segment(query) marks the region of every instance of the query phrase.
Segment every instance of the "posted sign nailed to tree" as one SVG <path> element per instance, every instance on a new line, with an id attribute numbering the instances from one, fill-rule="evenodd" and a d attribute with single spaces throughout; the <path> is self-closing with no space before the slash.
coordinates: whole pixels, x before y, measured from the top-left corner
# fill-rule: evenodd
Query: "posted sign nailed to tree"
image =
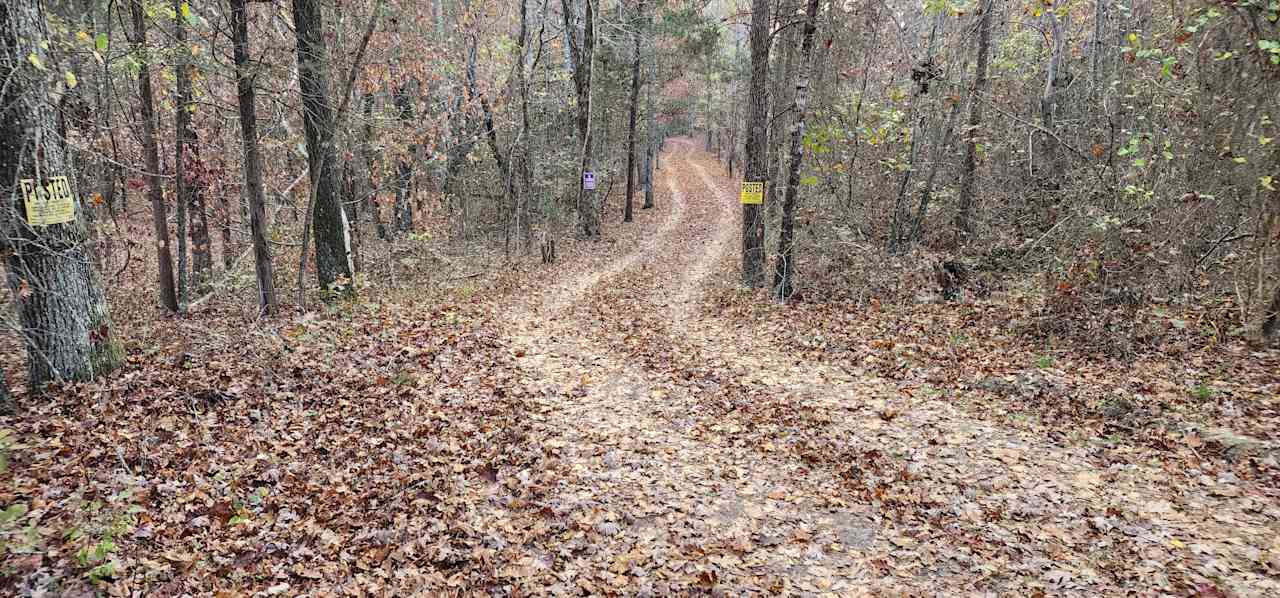
<path id="1" fill-rule="evenodd" d="M 741 204 L 762 204 L 763 200 L 764 182 L 742 182 L 741 187 L 740 200 Z"/>
<path id="2" fill-rule="evenodd" d="M 51 177 L 46 184 L 40 184 L 34 179 L 21 179 L 20 183 L 23 194 L 28 224 L 32 226 L 45 226 L 70 222 L 75 219 L 75 202 L 67 176 Z"/>
<path id="3" fill-rule="evenodd" d="M 594 190 L 596 187 L 596 181 L 594 172 L 590 171 L 585 171 L 583 174 L 583 189 L 590 190 Z"/>

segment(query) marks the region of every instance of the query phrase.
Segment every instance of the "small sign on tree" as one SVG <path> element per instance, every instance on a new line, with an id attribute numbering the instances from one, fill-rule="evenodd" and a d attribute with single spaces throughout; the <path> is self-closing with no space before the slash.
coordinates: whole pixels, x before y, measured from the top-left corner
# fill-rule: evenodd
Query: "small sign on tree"
<path id="1" fill-rule="evenodd" d="M 71 191 L 70 184 L 66 176 L 55 176 L 44 182 L 33 179 L 21 179 L 20 184 L 23 194 L 28 224 L 32 226 L 46 226 L 70 222 L 75 219 L 75 199 Z"/>
<path id="2" fill-rule="evenodd" d="M 591 171 L 585 171 L 583 174 L 583 189 L 588 190 L 594 190 L 596 187 L 596 180 L 595 173 Z"/>
<path id="3" fill-rule="evenodd" d="M 764 182 L 742 182 L 741 186 L 740 199 L 740 204 L 763 204 Z"/>

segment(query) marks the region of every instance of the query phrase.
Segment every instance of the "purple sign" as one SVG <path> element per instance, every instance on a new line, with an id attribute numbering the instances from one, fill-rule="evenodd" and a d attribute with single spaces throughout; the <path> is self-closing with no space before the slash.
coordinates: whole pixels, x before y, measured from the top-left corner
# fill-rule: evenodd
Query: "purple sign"
<path id="1" fill-rule="evenodd" d="M 588 190 L 593 190 L 596 188 L 596 184 L 595 173 L 591 171 L 585 171 L 583 174 L 583 189 Z"/>

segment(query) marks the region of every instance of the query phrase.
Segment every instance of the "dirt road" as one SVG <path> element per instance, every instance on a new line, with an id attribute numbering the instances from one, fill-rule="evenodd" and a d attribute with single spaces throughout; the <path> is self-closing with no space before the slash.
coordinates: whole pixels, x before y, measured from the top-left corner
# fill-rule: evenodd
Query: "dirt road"
<path id="1" fill-rule="evenodd" d="M 1127 589 L 1159 594 L 1173 588 L 1216 583 L 1244 595 L 1280 594 L 1274 571 L 1276 510 L 1237 497 L 1236 480 L 1213 480 L 1222 490 L 1205 501 L 1183 499 L 1180 489 L 1167 487 L 1160 464 L 1109 466 L 1088 445 L 1065 445 L 985 420 L 927 393 L 906 397 L 873 375 L 800 359 L 744 324 L 706 312 L 701 302 L 707 283 L 735 278 L 739 223 L 734 181 L 689 139 L 670 140 L 658 181 L 658 209 L 647 211 L 613 243 L 607 243 L 510 309 L 510 341 L 534 396 L 533 424 L 559 452 L 562 475 L 546 509 L 572 522 L 557 546 L 529 555 L 526 572 L 548 580 L 542 591 L 668 595 L 694 591 L 848 595 L 916 593 L 1111 594 Z M 1228 527 L 1218 521 L 1249 521 L 1249 527 Z"/>

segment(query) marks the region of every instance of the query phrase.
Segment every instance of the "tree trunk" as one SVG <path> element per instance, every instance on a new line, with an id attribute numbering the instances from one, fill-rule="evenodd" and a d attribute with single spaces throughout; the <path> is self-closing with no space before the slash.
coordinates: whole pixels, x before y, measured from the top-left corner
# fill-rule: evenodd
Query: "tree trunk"
<path id="1" fill-rule="evenodd" d="M 976 150 L 978 130 L 982 122 L 982 110 L 988 79 L 988 68 L 991 22 L 991 14 L 994 9 L 993 0 L 985 0 L 981 6 L 977 48 L 977 61 L 973 85 L 970 95 L 970 110 L 967 126 L 964 132 L 966 149 L 962 169 L 955 226 L 961 238 L 966 238 L 973 233 L 972 213 L 976 172 Z"/>
<path id="2" fill-rule="evenodd" d="M 413 229 L 413 211 L 410 190 L 413 174 L 410 156 L 397 161 L 396 178 L 396 193 L 394 207 L 394 220 L 397 232 L 406 233 Z M 395 102 L 403 126 L 409 127 L 414 117 L 411 99 L 411 95 L 408 83 L 403 83 L 395 91 Z M 411 157 L 416 151 L 416 144 L 410 144 L 408 151 Z"/>
<path id="3" fill-rule="evenodd" d="M 632 66 L 632 75 L 628 127 L 626 192 L 623 222 L 629 222 L 633 221 L 633 198 L 635 187 L 635 138 L 637 118 L 637 113 L 639 102 L 641 49 L 641 32 L 637 31 L 635 37 L 634 52 Z M 638 4 L 638 16 L 642 21 L 644 17 L 644 1 L 640 0 Z"/>
<path id="4" fill-rule="evenodd" d="M 277 302 L 273 272 L 272 257 L 266 237 L 265 201 L 262 178 L 262 166 L 257 132 L 254 76 L 250 71 L 250 66 L 246 0 L 231 0 L 232 15 L 234 23 L 234 38 L 233 51 L 236 68 L 238 100 L 244 164 L 245 185 L 249 207 L 250 231 L 255 259 L 255 273 L 258 290 L 259 308 L 263 315 L 271 315 L 277 312 Z"/>
<path id="5" fill-rule="evenodd" d="M 114 340 L 115 334 L 101 283 L 88 254 L 84 213 L 68 181 L 72 176 L 57 122 L 56 111 L 48 96 L 50 72 L 36 65 L 51 64 L 46 16 L 39 0 L 8 0 L 0 10 L 0 68 L 7 73 L 0 93 L 0 187 L 0 255 L 6 255 L 7 277 L 28 357 L 30 383 L 34 389 L 52 381 L 86 379 L 111 371 L 121 363 L 122 350 Z M 31 223 L 26 216 L 25 197 L 28 193 L 41 199 L 54 195 L 68 198 L 72 212 L 70 221 L 45 225 Z"/>
<path id="6" fill-rule="evenodd" d="M 570 51 L 576 95 L 576 123 L 580 148 L 576 208 L 578 219 L 579 234 L 586 239 L 596 238 L 600 235 L 599 214 L 595 204 L 594 191 L 586 189 L 581 179 L 585 173 L 592 171 L 593 163 L 591 124 L 591 81 L 594 47 L 594 13 L 593 0 L 584 0 L 583 36 L 581 44 L 577 44 L 575 28 L 569 27 L 571 23 L 569 0 L 562 0 L 562 7 L 565 12 L 566 30 Z"/>
<path id="7" fill-rule="evenodd" d="M 1273 298 L 1268 308 L 1263 321 L 1262 329 L 1262 335 L 1265 340 L 1273 343 L 1280 340 L 1280 285 L 1277 285 Z"/>
<path id="8" fill-rule="evenodd" d="M 531 184 L 528 162 L 530 151 L 530 134 L 528 77 L 526 73 L 527 47 L 529 37 L 528 26 L 527 1 L 517 0 L 520 5 L 520 20 L 518 42 L 516 50 L 518 59 L 516 64 L 517 88 L 520 104 L 520 117 L 521 121 L 518 139 L 513 143 L 511 163 L 513 177 L 519 176 L 519 181 L 513 183 L 514 193 L 512 198 L 513 206 L 512 225 L 513 233 L 519 240 L 520 252 L 526 251 L 531 237 L 529 199 Z"/>
<path id="9" fill-rule="evenodd" d="M 334 140 L 334 117 L 328 98 L 328 57 L 323 35 L 321 4 L 320 0 L 293 0 L 293 17 L 297 42 L 298 74 L 309 166 L 311 193 L 314 203 L 312 222 L 315 232 L 315 262 L 318 284 L 328 298 L 333 290 L 348 297 L 354 296 L 347 224 L 339 191 Z M 301 254 L 306 255 L 306 237 L 305 233 Z"/>
<path id="10" fill-rule="evenodd" d="M 949 154 L 949 149 L 954 129 L 955 121 L 960 109 L 960 101 L 955 101 L 948 112 L 943 131 L 924 181 L 924 185 L 920 193 L 920 198 L 915 218 L 913 219 L 908 241 L 912 243 L 918 242 L 923 238 L 924 230 L 924 221 L 927 215 L 938 173 L 945 156 Z M 967 69 L 967 64 L 962 66 L 961 71 Z"/>
<path id="11" fill-rule="evenodd" d="M 0 414 L 8 414 L 12 413 L 14 407 L 12 397 L 9 388 L 5 369 L 0 366 Z"/>
<path id="12" fill-rule="evenodd" d="M 928 93 L 930 75 L 926 74 L 913 92 L 913 99 L 907 121 L 913 124 L 910 134 L 907 169 L 903 172 L 899 187 L 892 217 L 892 229 L 889 247 L 892 252 L 901 251 L 909 239 L 910 218 L 908 208 L 908 192 L 911 180 L 915 172 L 920 146 L 919 139 L 925 129 L 927 114 L 920 114 L 921 97 Z M 936 14 L 928 36 L 926 46 L 925 65 L 932 65 L 938 38 L 938 30 L 943 24 L 944 13 L 940 11 Z"/>
<path id="13" fill-rule="evenodd" d="M 1060 85 L 1064 78 L 1063 69 L 1063 60 L 1065 49 L 1065 38 L 1062 25 L 1057 18 L 1053 10 L 1045 10 L 1046 24 L 1050 34 L 1050 57 L 1043 92 L 1039 102 L 1039 112 L 1042 127 L 1048 132 L 1056 133 L 1055 117 Z M 1051 134 L 1039 133 L 1043 166 L 1039 169 L 1041 173 L 1039 177 L 1042 188 L 1051 192 L 1059 191 L 1062 183 L 1064 166 L 1058 141 Z"/>
<path id="14" fill-rule="evenodd" d="M 752 66 L 748 101 L 747 140 L 744 182 L 767 182 L 766 153 L 768 149 L 768 74 L 770 34 L 770 0 L 753 0 L 750 33 Z M 742 268 L 743 284 L 750 288 L 758 288 L 764 284 L 763 260 L 764 222 L 761 206 L 757 204 L 742 204 Z"/>
<path id="15" fill-rule="evenodd" d="M 175 134 L 174 151 L 175 161 L 174 166 L 175 186 L 174 190 L 177 246 L 177 288 L 179 311 L 185 312 L 190 299 L 189 234 L 188 209 L 190 204 L 185 189 L 185 161 L 184 156 L 186 145 L 181 134 L 182 130 L 181 117 L 175 109 Z M 179 4 L 175 3 L 175 11 Z"/>
<path id="16" fill-rule="evenodd" d="M 795 79 L 795 55 L 799 46 L 801 31 L 795 27 L 787 27 L 775 33 L 779 43 L 778 51 L 772 55 L 773 66 L 770 112 L 769 152 L 766 162 L 769 181 L 785 181 L 786 153 L 789 147 L 784 146 L 793 116 L 789 110 L 793 100 L 787 87 Z M 778 222 L 784 190 L 779 184 L 766 187 L 765 202 L 768 214 L 767 222 Z M 774 15 L 776 28 L 781 27 L 791 19 L 798 7 L 796 0 L 780 0 L 778 13 Z"/>
<path id="17" fill-rule="evenodd" d="M 778 256 L 773 284 L 774 299 L 784 303 L 791 297 L 794 287 L 794 213 L 797 200 L 801 167 L 803 158 L 803 139 L 805 124 L 817 13 L 819 0 L 809 0 L 806 12 L 806 19 L 802 42 L 799 72 L 797 77 L 792 111 L 793 120 L 790 133 L 790 154 L 779 242 Z"/>
<path id="18" fill-rule="evenodd" d="M 158 273 L 157 280 L 162 305 L 171 312 L 177 312 L 179 308 L 175 285 L 167 213 L 161 180 L 160 165 L 154 109 L 154 101 L 146 49 L 146 28 L 141 0 L 131 0 L 130 9 L 133 28 L 132 44 L 136 58 L 139 62 L 139 74 L 140 116 L 143 122 L 141 127 L 144 155 L 148 172 L 148 193 L 152 209 L 152 219 L 156 245 Z"/>
<path id="19" fill-rule="evenodd" d="M 185 210 L 188 218 L 192 262 L 190 286 L 197 292 L 203 292 L 209 281 L 212 267 L 212 256 L 205 199 L 208 177 L 199 154 L 199 139 L 191 123 L 195 105 L 192 101 L 192 84 L 190 56 L 190 48 L 187 43 L 186 23 L 181 14 L 182 0 L 173 0 L 174 12 L 179 15 L 175 20 L 176 60 L 174 67 L 176 78 L 175 126 L 176 130 L 175 159 L 176 200 L 180 208 Z M 185 285 L 180 285 L 184 294 L 190 290 Z M 190 300 L 189 296 L 183 295 L 183 300 Z M 187 273 L 184 267 L 181 274 Z"/>
<path id="20" fill-rule="evenodd" d="M 653 184 L 653 172 L 656 167 L 656 149 L 658 134 L 656 123 L 656 113 L 654 97 L 660 91 L 657 79 L 657 51 L 653 28 L 653 17 L 650 16 L 646 24 L 650 55 L 647 67 L 648 89 L 645 94 L 646 100 L 646 147 L 643 168 L 644 193 L 645 195 L 642 209 L 650 209 L 654 207 Z"/>
<path id="21" fill-rule="evenodd" d="M 375 156 L 373 150 L 374 137 L 373 120 L 374 94 L 365 94 L 362 111 L 364 122 L 364 139 L 361 145 L 361 152 L 365 169 L 365 177 L 369 188 L 365 191 L 366 209 L 369 213 L 378 237 L 383 239 L 387 238 L 387 232 L 383 223 L 377 199 L 379 177 Z"/>

